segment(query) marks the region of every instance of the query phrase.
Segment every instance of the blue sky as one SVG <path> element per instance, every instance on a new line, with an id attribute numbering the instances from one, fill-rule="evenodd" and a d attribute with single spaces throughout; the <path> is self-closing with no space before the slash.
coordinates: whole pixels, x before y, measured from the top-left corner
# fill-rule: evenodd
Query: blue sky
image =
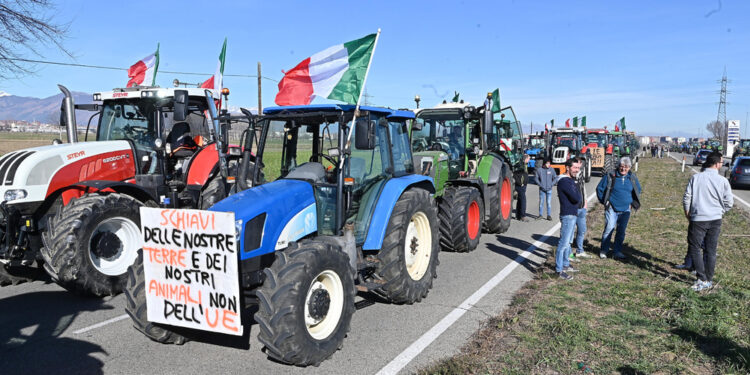
<path id="1" fill-rule="evenodd" d="M 744 137 L 746 115 L 750 108 L 750 2 L 737 0 L 627 1 L 285 1 L 209 2 L 159 1 L 97 2 L 71 0 L 59 3 L 55 19 L 70 23 L 70 37 L 64 44 L 75 56 L 75 61 L 52 49 L 40 48 L 47 60 L 96 65 L 126 67 L 152 52 L 161 42 L 161 70 L 207 73 L 204 77 L 158 74 L 157 84 L 169 87 L 174 78 L 190 82 L 204 81 L 214 70 L 223 38 L 228 37 L 225 74 L 256 74 L 258 60 L 262 63 L 263 75 L 276 80 L 303 59 L 330 46 L 382 30 L 367 84 L 370 104 L 394 107 L 414 107 L 414 94 L 422 96 L 421 106 L 432 106 L 460 91 L 461 97 L 478 105 L 488 92 L 499 86 L 503 105 L 512 105 L 523 124 L 534 123 L 536 130 L 553 117 L 558 125 L 570 117 L 587 115 L 588 126 L 612 125 L 624 115 L 629 129 L 642 134 L 699 134 L 708 122 L 716 119 L 721 75 L 725 66 L 730 77 L 727 118 L 741 120 Z M 126 72 L 37 65 L 36 75 L 0 82 L 0 90 L 16 95 L 42 97 L 57 94 L 56 83 L 62 83 L 72 90 L 90 92 L 124 86 L 127 80 Z M 257 107 L 256 79 L 225 77 L 225 85 L 231 89 L 230 106 Z M 263 80 L 263 106 L 271 106 L 277 92 L 276 81 Z"/>

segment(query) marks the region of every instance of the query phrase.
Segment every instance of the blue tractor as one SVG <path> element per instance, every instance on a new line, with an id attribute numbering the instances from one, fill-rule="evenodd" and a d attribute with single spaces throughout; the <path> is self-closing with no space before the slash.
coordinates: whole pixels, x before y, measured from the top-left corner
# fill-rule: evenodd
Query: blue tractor
<path id="1" fill-rule="evenodd" d="M 279 177 L 271 182 L 260 181 L 258 170 L 251 176 L 242 176 L 239 191 L 211 207 L 213 211 L 234 212 L 238 237 L 240 286 L 249 301 L 257 300 L 258 310 L 253 317 L 259 328 L 259 339 L 272 359 L 295 365 L 317 365 L 329 357 L 340 347 L 350 327 L 356 292 L 371 292 L 394 303 L 407 304 L 418 302 L 427 295 L 436 276 L 439 249 L 437 207 L 434 199 L 435 187 L 430 177 L 415 174 L 407 126 L 414 113 L 374 107 L 361 107 L 353 125 L 355 107 L 350 105 L 309 105 L 266 108 L 256 128 L 262 129 L 254 159 L 257 166 L 280 165 Z M 147 321 L 142 253 L 129 271 L 126 309 L 137 329 L 153 340 L 164 343 L 183 344 L 190 334 L 183 329 Z M 275 172 L 265 169 L 265 180 L 272 180 Z M 269 135 L 281 135 L 280 140 Z"/>
<path id="2" fill-rule="evenodd" d="M 546 153 L 547 147 L 547 136 L 543 133 L 539 133 L 537 134 L 531 134 L 527 141 L 525 153 L 530 156 L 527 166 L 530 173 L 536 168 L 536 163 L 541 162 L 547 157 Z"/>

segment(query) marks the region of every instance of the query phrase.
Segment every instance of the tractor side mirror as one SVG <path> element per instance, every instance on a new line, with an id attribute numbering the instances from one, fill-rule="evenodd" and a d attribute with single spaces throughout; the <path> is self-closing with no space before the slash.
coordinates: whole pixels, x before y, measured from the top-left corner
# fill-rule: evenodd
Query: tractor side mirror
<path id="1" fill-rule="evenodd" d="M 484 134 L 491 134 L 493 131 L 494 124 L 492 111 L 486 110 L 484 111 L 483 126 L 482 130 Z"/>
<path id="2" fill-rule="evenodd" d="M 355 126 L 355 147 L 360 150 L 371 150 L 375 148 L 375 122 L 368 119 L 370 118 L 361 118 L 357 120 Z"/>
<path id="3" fill-rule="evenodd" d="M 174 90 L 174 112 L 173 117 L 175 122 L 180 122 L 185 121 L 188 113 L 188 90 Z"/>

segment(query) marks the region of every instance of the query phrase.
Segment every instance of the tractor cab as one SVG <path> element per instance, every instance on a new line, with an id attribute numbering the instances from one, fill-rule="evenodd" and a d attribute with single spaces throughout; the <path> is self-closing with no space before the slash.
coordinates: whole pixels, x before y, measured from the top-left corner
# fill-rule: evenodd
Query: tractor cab
<path id="1" fill-rule="evenodd" d="M 428 163 L 422 163 L 423 156 L 416 156 L 419 171 L 436 178 L 436 173 L 442 174 L 442 178 L 454 179 L 458 178 L 460 173 L 465 170 L 467 163 L 475 162 L 478 154 L 483 148 L 484 144 L 480 141 L 479 116 L 475 108 L 467 103 L 444 103 L 433 108 L 420 110 L 417 114 L 411 133 L 411 144 L 414 152 L 424 156 L 428 155 L 437 157 L 438 162 L 445 162 L 446 170 L 442 171 L 436 171 L 437 164 L 431 158 Z"/>
<path id="2" fill-rule="evenodd" d="M 564 164 L 570 159 L 577 156 L 583 158 L 585 165 L 581 168 L 584 173 L 584 177 L 588 179 L 590 175 L 588 159 L 590 159 L 587 153 L 588 147 L 584 142 L 582 131 L 585 131 L 581 128 L 557 128 L 552 131 L 550 139 L 550 151 L 552 168 L 556 169 L 558 175 L 565 173 L 566 169 Z"/>

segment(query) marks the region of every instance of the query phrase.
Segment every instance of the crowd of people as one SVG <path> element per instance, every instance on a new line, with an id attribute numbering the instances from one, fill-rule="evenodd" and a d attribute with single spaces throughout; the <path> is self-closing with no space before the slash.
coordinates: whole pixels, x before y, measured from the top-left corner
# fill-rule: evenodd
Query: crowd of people
<path id="1" fill-rule="evenodd" d="M 675 268 L 692 270 L 698 279 L 690 288 L 697 291 L 711 288 L 716 260 L 716 251 L 723 215 L 733 206 L 733 195 L 727 179 L 720 176 L 718 172 L 722 165 L 722 155 L 715 152 L 708 157 L 701 172 L 692 176 L 687 185 L 683 199 L 684 214 L 689 221 L 688 234 L 688 250 L 683 263 Z M 584 251 L 584 239 L 587 229 L 586 222 L 588 211 L 586 188 L 582 178 L 578 178 L 582 163 L 581 159 L 574 157 L 565 162 L 565 173 L 559 176 L 550 166 L 550 160 L 545 160 L 534 170 L 534 177 L 539 193 L 539 219 L 544 219 L 546 206 L 546 220 L 552 220 L 552 192 L 555 186 L 559 203 L 560 234 L 555 256 L 555 271 L 562 280 L 573 280 L 572 274 L 579 271 L 570 264 L 591 256 Z M 633 163 L 630 157 L 620 157 L 616 170 L 603 175 L 596 188 L 596 196 L 604 208 L 604 226 L 599 254 L 599 258 L 625 259 L 627 255 L 622 251 L 630 215 L 640 208 L 642 188 L 636 175 L 631 171 Z M 518 200 L 515 214 L 518 220 L 526 221 L 526 194 L 528 182 L 528 175 L 525 169 L 515 175 Z M 659 158 L 663 150 L 653 147 L 652 157 Z"/>

